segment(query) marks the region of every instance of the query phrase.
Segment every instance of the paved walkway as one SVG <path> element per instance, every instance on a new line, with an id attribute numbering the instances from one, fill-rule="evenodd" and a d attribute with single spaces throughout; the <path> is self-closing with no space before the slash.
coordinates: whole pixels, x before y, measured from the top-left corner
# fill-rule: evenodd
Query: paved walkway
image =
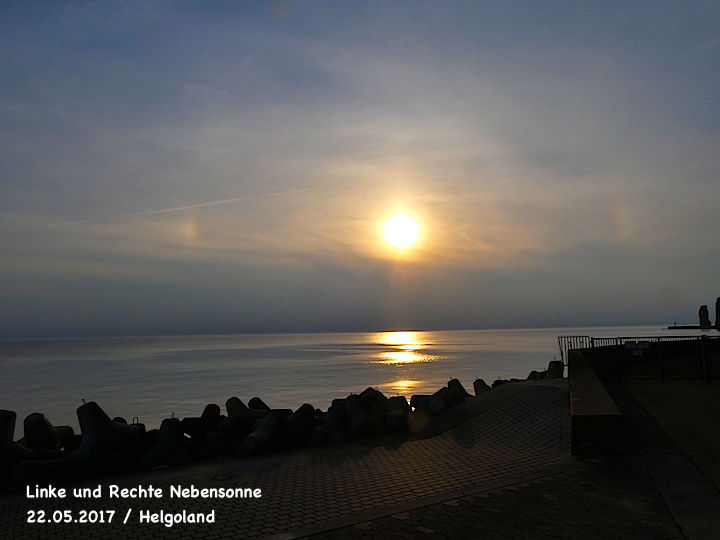
<path id="1" fill-rule="evenodd" d="M 706 383 L 695 381 L 667 381 L 663 383 L 640 381 L 629 381 L 623 385 L 638 402 L 678 444 L 682 451 L 688 454 L 692 460 L 716 487 L 720 490 L 720 429 L 717 424 L 720 419 L 720 382 L 714 381 Z"/>
<path id="2" fill-rule="evenodd" d="M 641 539 L 655 540 L 684 538 L 657 491 L 643 461 L 637 455 L 608 460 L 578 469 L 454 499 L 312 536 L 312 540 L 401 538 L 432 539 L 522 539 L 533 540 L 556 539 L 634 540 Z"/>
<path id="3" fill-rule="evenodd" d="M 685 536 L 691 540 L 717 540 L 720 536 L 720 517 L 719 466 L 720 435 L 717 428 L 717 421 L 720 410 L 720 386 L 716 383 L 704 383 L 696 381 L 644 381 L 630 381 L 623 384 L 624 395 L 620 394 L 616 397 L 627 406 L 623 414 L 642 429 L 636 429 L 631 433 L 633 446 L 641 450 L 659 491 Z"/>

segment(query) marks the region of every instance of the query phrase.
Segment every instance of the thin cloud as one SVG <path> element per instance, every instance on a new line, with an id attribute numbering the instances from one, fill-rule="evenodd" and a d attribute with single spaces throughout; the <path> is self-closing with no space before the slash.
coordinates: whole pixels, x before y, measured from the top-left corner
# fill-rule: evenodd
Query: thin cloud
<path id="1" fill-rule="evenodd" d="M 714 39 L 710 40 L 699 46 L 692 49 L 686 53 L 686 56 L 696 56 L 701 55 L 712 49 L 716 47 L 720 44 L 720 36 Z"/>
<path id="2" fill-rule="evenodd" d="M 32 230 L 99 222 L 142 216 L 174 212 L 230 204 L 247 200 L 265 198 L 324 190 L 356 184 L 360 182 L 350 182 L 340 184 L 293 190 L 286 190 L 275 192 L 243 196 L 174 207 L 129 213 L 72 221 L 67 221 L 39 227 L 28 228 L 25 230 L 34 229 Z"/>

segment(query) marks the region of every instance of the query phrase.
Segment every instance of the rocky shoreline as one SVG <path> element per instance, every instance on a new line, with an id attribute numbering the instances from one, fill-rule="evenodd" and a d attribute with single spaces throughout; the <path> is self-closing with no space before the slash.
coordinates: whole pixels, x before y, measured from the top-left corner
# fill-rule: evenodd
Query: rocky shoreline
<path id="1" fill-rule="evenodd" d="M 334 400 L 326 412 L 304 403 L 297 409 L 272 409 L 260 398 L 254 397 L 246 403 L 234 396 L 226 401 L 224 415 L 218 404 L 208 404 L 199 417 L 165 419 L 158 429 L 148 429 L 135 418 L 129 423 L 122 417 L 110 418 L 96 402 L 84 403 L 77 411 L 81 434 L 76 434 L 70 426 L 54 426 L 43 413 L 31 413 L 23 422 L 24 437 L 15 442 L 16 413 L 0 409 L 0 486 L 6 487 L 39 483 L 72 481 L 162 467 L 172 467 L 226 457 L 239 458 L 272 452 L 361 440 L 391 434 L 419 432 L 431 416 L 439 415 L 504 383 L 521 381 L 519 379 L 497 380 L 489 385 L 479 378 L 473 382 L 474 396 L 467 391 L 459 380 L 451 379 L 446 386 L 431 395 L 413 395 L 409 401 L 403 396 L 387 397 L 376 389 L 368 388 L 361 393 Z M 526 380 L 560 379 L 564 374 L 563 362 L 551 361 L 546 371 L 530 373 Z"/>

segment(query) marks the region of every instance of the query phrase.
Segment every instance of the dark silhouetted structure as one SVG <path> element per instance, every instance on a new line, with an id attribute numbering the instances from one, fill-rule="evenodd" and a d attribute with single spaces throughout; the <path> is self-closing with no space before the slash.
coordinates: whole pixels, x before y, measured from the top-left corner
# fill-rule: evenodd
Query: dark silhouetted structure
<path id="1" fill-rule="evenodd" d="M 720 298 L 719 296 L 716 300 L 715 307 L 715 328 L 719 330 L 720 330 Z"/>
<path id="2" fill-rule="evenodd" d="M 709 317 L 709 314 L 707 305 L 702 305 L 699 310 L 699 317 L 700 327 L 703 329 L 710 329 L 711 325 Z"/>

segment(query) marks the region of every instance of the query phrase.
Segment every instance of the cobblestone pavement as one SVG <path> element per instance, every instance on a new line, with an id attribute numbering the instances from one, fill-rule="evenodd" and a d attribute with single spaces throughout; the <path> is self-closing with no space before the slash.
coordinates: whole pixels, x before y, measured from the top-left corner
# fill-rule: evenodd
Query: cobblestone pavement
<path id="1" fill-rule="evenodd" d="M 403 529 L 415 521 L 384 517 L 406 507 L 411 517 L 424 511 L 414 509 L 419 505 L 430 505 L 423 518 L 428 518 L 439 501 L 454 500 L 441 508 L 463 513 L 465 519 L 475 511 L 496 515 L 473 501 L 486 501 L 481 491 L 577 468 L 579 461 L 569 456 L 569 421 L 567 388 L 527 385 L 493 408 L 437 437 L 390 446 L 367 448 L 355 444 L 244 460 L 225 460 L 188 468 L 145 473 L 102 482 L 103 496 L 98 499 L 28 499 L 23 492 L 0 495 L 0 533 L 6 539 L 84 539 L 95 538 L 112 539 L 201 538 L 206 539 L 266 537 L 293 538 L 309 527 L 318 532 L 369 519 L 401 524 Z M 170 485 L 205 487 L 246 487 L 262 489 L 262 499 L 181 499 L 168 497 Z M 117 511 L 112 524 L 53 523 L 28 524 L 28 510 L 44 510 L 50 522 L 56 510 L 71 510 L 75 519 L 81 511 L 109 509 Z M 139 523 L 139 510 L 202 513 L 215 512 L 214 524 L 177 524 L 169 528 L 161 523 Z M 572 477 L 559 475 L 525 487 L 510 487 L 488 496 L 499 501 L 545 490 L 553 498 L 552 485 L 572 484 Z M 164 490 L 163 499 L 111 499 L 107 497 L 109 483 L 127 487 L 151 484 Z M 559 504 L 541 495 L 542 506 L 527 514 L 537 520 L 537 513 L 551 508 L 564 515 Z M 597 497 L 589 499 L 599 505 L 608 505 L 609 492 L 600 490 Z M 505 516 L 497 514 L 495 524 L 507 518 L 511 505 L 497 504 Z M 409 534 L 423 534 L 417 527 L 442 531 L 422 520 Z M 122 522 L 129 508 L 133 510 L 126 524 Z M 99 482 L 85 484 L 97 487 Z"/>
<path id="2" fill-rule="evenodd" d="M 641 456 L 633 454 L 624 457 L 606 460 L 594 466 L 553 475 L 438 503 L 310 536 L 306 540 L 399 538 L 404 539 L 522 539 L 535 540 L 561 538 L 580 539 L 683 539 L 682 535 L 655 487 Z"/>

